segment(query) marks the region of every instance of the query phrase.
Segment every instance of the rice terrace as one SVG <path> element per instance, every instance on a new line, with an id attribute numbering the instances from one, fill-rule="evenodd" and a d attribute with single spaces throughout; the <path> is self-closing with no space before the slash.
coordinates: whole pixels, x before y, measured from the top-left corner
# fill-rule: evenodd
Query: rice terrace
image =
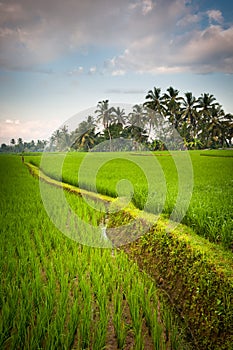
<path id="1" fill-rule="evenodd" d="M 233 339 L 233 182 L 232 115 L 226 115 L 212 95 L 204 94 L 197 99 L 188 92 L 182 99 L 171 86 L 163 96 L 158 88 L 149 91 L 144 105 L 136 105 L 128 112 L 126 106 L 111 107 L 108 100 L 99 102 L 96 108 L 81 119 L 73 118 L 53 133 L 50 140 L 27 143 L 20 139 L 1 146 L 0 162 L 1 192 L 1 281 L 0 304 L 0 349 L 46 349 L 141 350 L 232 349 Z"/>

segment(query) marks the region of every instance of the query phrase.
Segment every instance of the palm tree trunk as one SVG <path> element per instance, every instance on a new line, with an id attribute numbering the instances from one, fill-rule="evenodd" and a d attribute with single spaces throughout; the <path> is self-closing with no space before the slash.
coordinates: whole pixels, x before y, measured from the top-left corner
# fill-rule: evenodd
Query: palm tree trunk
<path id="1" fill-rule="evenodd" d="M 110 145 L 109 149 L 111 153 L 112 151 L 112 137 L 110 132 L 109 127 L 107 127 L 109 138 L 109 144 L 110 142 L 109 147 Z"/>

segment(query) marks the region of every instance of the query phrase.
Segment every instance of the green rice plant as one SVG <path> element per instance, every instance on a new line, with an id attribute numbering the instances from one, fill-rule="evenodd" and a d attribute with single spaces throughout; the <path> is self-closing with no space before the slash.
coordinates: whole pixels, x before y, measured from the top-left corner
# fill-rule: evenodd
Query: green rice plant
<path id="1" fill-rule="evenodd" d="M 133 156 L 129 153 L 94 153 L 88 154 L 74 152 L 66 155 L 62 171 L 62 181 L 93 191 L 96 183 L 96 191 L 113 197 L 117 197 L 117 183 L 122 179 L 129 180 L 134 190 L 132 201 L 135 206 L 156 214 L 161 212 L 168 217 L 172 212 L 176 203 L 178 192 L 178 174 L 174 160 L 176 158 L 182 157 L 183 152 L 174 152 L 154 153 L 165 179 L 166 191 L 161 176 L 153 173 L 151 166 L 151 157 Z M 206 152 L 215 155 L 214 157 L 201 157 L 207 153 L 203 151 L 190 151 L 189 154 L 191 158 L 194 175 L 194 187 L 190 204 L 188 210 L 184 213 L 187 204 L 181 200 L 172 218 L 179 219 L 180 215 L 185 215 L 182 222 L 193 228 L 197 234 L 201 235 L 213 242 L 220 243 L 227 249 L 231 249 L 233 238 L 232 214 L 233 202 L 232 172 L 233 166 L 233 150 L 227 150 L 227 158 L 224 150 Z M 60 154 L 48 154 L 43 160 L 43 171 L 53 178 L 59 179 L 59 164 Z M 40 167 L 41 156 L 25 157 L 29 161 Z M 179 175 L 182 179 L 184 191 L 185 191 L 186 176 L 190 176 L 184 168 Z M 148 198 L 148 186 L 146 176 L 155 179 L 153 184 L 154 188 L 150 189 Z M 101 161 L 103 165 L 95 177 L 95 169 Z M 85 172 L 79 173 L 79 169 L 83 167 L 85 163 Z M 135 160 L 138 165 L 134 164 Z"/>
<path id="2" fill-rule="evenodd" d="M 135 349 L 139 350 L 144 348 L 143 343 L 143 339 L 142 330 L 143 320 L 141 312 L 141 305 L 138 293 L 138 291 L 134 286 L 134 289 L 128 290 L 127 298 L 129 306 L 135 337 Z"/>
<path id="3" fill-rule="evenodd" d="M 81 291 L 83 300 L 82 301 L 82 309 L 80 317 L 80 321 L 78 327 L 79 343 L 79 347 L 82 349 L 88 348 L 90 344 L 91 334 L 91 325 L 93 317 L 93 313 L 92 296 L 90 285 L 88 284 L 84 278 L 80 280 L 79 284 Z"/>
<path id="4" fill-rule="evenodd" d="M 126 339 L 127 331 L 125 323 L 123 319 L 123 313 L 122 300 L 122 296 L 118 288 L 114 295 L 114 311 L 113 320 L 115 332 L 117 337 L 117 340 L 118 348 L 123 350 Z"/>
<path id="5" fill-rule="evenodd" d="M 153 316 L 153 323 L 152 332 L 152 336 L 154 347 L 155 350 L 162 350 L 166 348 L 165 345 L 165 343 L 162 336 L 163 334 L 163 330 L 161 325 L 158 321 L 158 319 L 157 312 L 155 312 Z"/>
<path id="6" fill-rule="evenodd" d="M 127 335 L 133 331 L 135 349 L 143 349 L 145 334 L 141 334 L 146 313 L 148 317 L 148 324 L 152 324 L 153 333 L 153 323 L 149 318 L 149 304 L 152 310 L 156 309 L 156 291 L 147 280 L 145 275 L 139 272 L 137 265 L 130 262 L 125 254 L 121 251 L 109 249 L 101 249 L 84 246 L 62 234 L 52 223 L 46 212 L 41 199 L 38 181 L 29 174 L 28 170 L 17 156 L 0 157 L 0 194 L 4 200 L 0 202 L 1 235 L 0 256 L 0 274 L 1 278 L 0 297 L 0 349 L 26 349 L 30 350 L 47 349 L 106 349 L 108 337 L 115 339 L 115 334 L 108 334 L 108 326 L 113 308 L 112 318 L 118 339 L 118 344 L 122 349 L 127 343 Z M 74 209 L 82 219 L 98 226 L 104 214 L 90 207 L 81 197 L 68 193 L 67 197 Z M 59 217 L 60 223 L 66 227 L 67 223 L 67 212 L 60 209 L 55 204 L 53 214 Z M 52 196 L 56 202 L 59 198 L 60 189 L 45 184 L 48 197 Z M 70 225 L 75 230 L 75 221 L 70 220 Z M 129 309 L 128 321 L 124 318 Z M 146 301 L 147 296 L 150 303 Z"/>
<path id="7" fill-rule="evenodd" d="M 93 350 L 105 349 L 106 338 L 107 332 L 107 326 L 109 317 L 106 306 L 106 300 L 103 295 L 103 298 L 97 300 L 97 304 L 99 309 L 99 319 L 97 323 L 96 324 L 96 328 L 94 333 L 93 344 Z"/>

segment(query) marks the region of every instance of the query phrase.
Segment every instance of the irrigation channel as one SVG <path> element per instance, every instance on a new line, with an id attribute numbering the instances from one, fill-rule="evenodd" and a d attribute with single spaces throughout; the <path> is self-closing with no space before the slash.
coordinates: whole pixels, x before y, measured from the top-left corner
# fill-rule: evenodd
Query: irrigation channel
<path id="1" fill-rule="evenodd" d="M 81 190 L 68 184 L 60 183 L 39 172 L 39 168 L 22 162 L 18 155 L 1 155 L 0 160 L 0 220 L 1 224 L 0 267 L 1 282 L 0 291 L 0 349 L 40 349 L 115 350 L 119 349 L 132 350 L 148 350 L 231 349 L 233 341 L 233 294 L 232 253 L 196 235 L 186 226 L 180 225 L 173 231 L 166 230 L 166 219 L 161 217 L 153 227 L 150 222 L 155 218 L 130 206 L 114 212 L 96 209 L 111 208 L 117 199 Z M 79 243 L 87 223 L 97 229 L 98 239 L 111 244 L 105 249 Z M 136 239 L 119 247 L 119 243 L 128 231 L 127 223 L 132 223 L 132 229 L 137 235 Z M 42 199 L 40 182 L 49 198 L 53 198 L 51 216 L 48 216 Z M 58 205 L 61 197 L 63 191 L 72 211 Z M 119 235 L 111 236 L 111 228 L 121 227 Z M 59 219 L 58 225 L 62 230 L 57 229 L 52 220 L 53 216 Z M 139 236 L 149 221 L 149 230 L 147 234 Z M 81 220 L 76 222 L 71 211 L 78 214 Z M 38 181 L 39 174 L 44 181 Z M 74 234 L 68 238 L 66 233 Z M 121 232 L 124 223 L 125 232 Z M 33 176 L 29 174 L 28 167 Z"/>

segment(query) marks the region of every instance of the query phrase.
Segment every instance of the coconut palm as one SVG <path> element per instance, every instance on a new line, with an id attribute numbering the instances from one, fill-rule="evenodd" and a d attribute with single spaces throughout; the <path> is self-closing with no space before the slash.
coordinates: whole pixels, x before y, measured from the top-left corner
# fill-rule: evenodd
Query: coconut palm
<path id="1" fill-rule="evenodd" d="M 90 130 L 95 129 L 96 125 L 95 122 L 94 117 L 93 117 L 89 115 L 86 120 L 84 120 L 81 122 L 80 122 L 78 126 L 75 130 L 71 132 L 71 138 L 73 141 L 74 144 L 76 139 Z"/>
<path id="2" fill-rule="evenodd" d="M 211 119 L 214 108 L 218 106 L 219 105 L 216 101 L 215 97 L 211 94 L 207 93 L 204 93 L 199 97 L 197 103 L 197 107 L 199 115 L 198 132 L 199 138 L 200 136 L 202 142 L 205 147 L 209 147 L 209 141 L 210 133 L 207 128 L 207 126 L 211 123 Z"/>
<path id="3" fill-rule="evenodd" d="M 17 147 L 19 152 L 23 152 L 24 148 L 24 146 L 22 138 L 18 138 L 18 142 Z"/>
<path id="4" fill-rule="evenodd" d="M 212 142 L 215 146 L 220 144 L 222 148 L 223 147 L 225 142 L 227 146 L 229 145 L 226 136 L 227 129 L 229 128 L 229 123 L 227 123 L 225 119 L 224 121 L 225 115 L 221 105 L 217 105 L 217 107 L 213 107 L 212 110 L 210 119 L 208 124 L 207 125 L 207 130 L 209 133 L 209 137 L 211 138 Z"/>
<path id="5" fill-rule="evenodd" d="M 111 111 L 113 109 L 109 108 L 109 100 L 102 100 L 104 101 L 99 101 L 97 106 L 97 110 L 94 112 L 98 114 L 97 117 L 98 117 L 97 122 L 103 121 L 102 122 L 104 128 L 108 128 L 109 124 L 111 124 L 112 120 Z"/>
<path id="6" fill-rule="evenodd" d="M 187 122 L 187 128 L 189 128 L 191 132 L 191 136 L 195 138 L 196 137 L 198 118 L 198 113 L 196 108 L 197 104 L 197 100 L 196 99 L 193 95 L 192 92 L 187 92 L 183 95 L 185 95 L 185 98 L 182 98 L 182 102 L 183 106 L 181 108 L 181 118 L 186 124 Z"/>
<path id="7" fill-rule="evenodd" d="M 145 119 L 146 117 L 147 124 L 149 128 L 148 136 L 150 137 L 154 128 L 157 128 L 160 123 L 162 116 L 157 112 L 148 107 L 146 107 L 145 109 L 146 115 Z"/>
<path id="8" fill-rule="evenodd" d="M 149 101 L 146 101 L 143 105 L 158 113 L 162 115 L 164 114 L 165 108 L 165 103 L 164 96 L 161 95 L 161 89 L 159 88 L 154 87 L 153 90 L 149 90 L 148 93 L 145 98 Z"/>
<path id="9" fill-rule="evenodd" d="M 222 144 L 226 143 L 227 147 L 231 147 L 232 146 L 233 132 L 233 115 L 229 113 L 225 115 L 223 120 L 222 121 L 222 137 L 223 141 Z"/>
<path id="10" fill-rule="evenodd" d="M 142 105 L 139 105 L 137 104 L 133 106 L 133 110 L 128 116 L 128 121 L 130 125 L 139 127 L 140 128 L 144 129 L 146 124 L 146 116 L 145 111 Z"/>
<path id="11" fill-rule="evenodd" d="M 108 100 L 98 101 L 97 110 L 94 112 L 98 114 L 97 117 L 98 117 L 97 122 L 103 121 L 102 122 L 102 123 L 105 129 L 107 129 L 108 135 L 109 135 L 110 147 L 110 151 L 112 151 L 112 138 L 111 133 L 109 127 L 113 120 L 112 113 L 112 108 L 109 108 L 109 102 Z"/>
<path id="12" fill-rule="evenodd" d="M 60 140 L 59 145 L 59 147 L 61 151 L 65 151 L 69 150 L 71 141 L 70 138 L 70 134 L 69 134 L 67 125 L 64 125 L 61 129 L 61 136 L 59 142 Z"/>
<path id="13" fill-rule="evenodd" d="M 179 91 L 170 86 L 166 91 L 169 93 L 165 93 L 163 97 L 165 99 L 166 103 L 166 115 L 171 123 L 175 128 L 176 129 L 178 129 L 181 117 L 180 108 L 182 97 L 179 97 Z"/>
<path id="14" fill-rule="evenodd" d="M 80 149 L 84 151 L 88 151 L 94 146 L 95 142 L 96 135 L 95 134 L 95 128 L 93 128 L 85 131 L 77 137 L 73 144 L 72 144 L 71 148 L 78 149 Z"/>
<path id="15" fill-rule="evenodd" d="M 209 120 L 211 116 L 214 107 L 215 107 L 220 104 L 214 101 L 216 101 L 215 97 L 211 94 L 207 93 L 201 94 L 201 97 L 198 98 L 197 108 L 199 109 L 199 112 L 202 118 L 205 122 Z"/>
<path id="16" fill-rule="evenodd" d="M 123 126 L 125 124 L 125 120 L 126 116 L 125 112 L 123 108 L 121 110 L 118 106 L 117 108 L 113 107 L 111 110 L 111 114 L 114 120 L 117 124 L 121 124 Z"/>

